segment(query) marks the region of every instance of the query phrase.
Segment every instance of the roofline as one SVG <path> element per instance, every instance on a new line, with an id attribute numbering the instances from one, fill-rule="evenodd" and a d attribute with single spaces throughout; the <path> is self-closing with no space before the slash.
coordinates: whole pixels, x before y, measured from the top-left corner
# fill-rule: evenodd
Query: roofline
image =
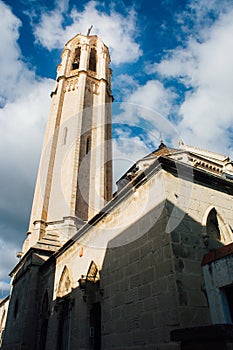
<path id="1" fill-rule="evenodd" d="M 0 301 L 0 307 L 4 304 L 10 299 L 10 295 L 6 296 L 3 300 Z"/>
<path id="2" fill-rule="evenodd" d="M 30 254 L 34 252 L 34 253 L 38 252 L 38 253 L 42 252 L 45 253 L 45 252 L 49 254 L 50 252 L 53 255 L 54 252 L 52 251 L 45 250 L 41 248 L 34 246 L 33 246 L 29 248 L 29 249 L 22 257 L 19 261 L 10 272 L 9 274 L 10 278 L 20 267 L 29 256 Z"/>
<path id="3" fill-rule="evenodd" d="M 95 225 L 103 218 L 111 212 L 117 205 L 134 192 L 136 188 L 140 187 L 143 183 L 147 182 L 154 174 L 158 173 L 162 169 L 170 173 L 175 176 L 182 175 L 182 179 L 189 181 L 191 180 L 196 183 L 203 184 L 207 187 L 213 188 L 218 191 L 233 195 L 233 182 L 202 170 L 202 169 L 195 168 L 185 163 L 177 161 L 173 159 L 162 156 L 157 158 L 157 162 L 150 165 L 145 171 L 140 173 L 127 184 L 122 190 L 118 192 L 116 196 L 104 206 L 102 210 L 89 220 L 85 225 L 81 227 L 75 235 L 70 239 L 53 255 L 55 258 L 59 256 L 71 246 L 76 241 L 84 235 L 90 228 L 90 227 Z M 178 174 L 177 163 L 179 167 L 179 172 Z M 190 172 L 192 175 L 190 178 Z M 49 258 L 47 261 L 51 259 Z"/>

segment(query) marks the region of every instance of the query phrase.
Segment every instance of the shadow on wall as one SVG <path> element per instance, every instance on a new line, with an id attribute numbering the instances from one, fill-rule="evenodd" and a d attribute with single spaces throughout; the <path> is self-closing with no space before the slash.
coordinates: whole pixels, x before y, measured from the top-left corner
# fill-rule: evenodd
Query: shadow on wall
<path id="1" fill-rule="evenodd" d="M 2 349 L 12 349 L 15 345 L 26 349 L 44 350 L 49 349 L 61 350 L 68 349 L 111 349 L 115 348 L 133 349 L 162 344 L 170 342 L 170 332 L 177 328 L 191 327 L 211 324 L 209 309 L 201 267 L 203 257 L 213 245 L 220 245 L 221 232 L 216 212 L 212 209 L 207 217 L 207 225 L 208 243 L 203 235 L 203 226 L 178 209 L 175 212 L 178 217 L 183 216 L 182 222 L 170 233 L 166 232 L 168 221 L 175 206 L 170 202 L 166 201 L 151 211 L 110 242 L 106 251 L 101 271 L 96 271 L 97 267 L 90 257 L 90 265 L 86 267 L 86 275 L 80 278 L 80 288 L 72 288 L 72 273 L 64 258 L 64 267 L 54 301 L 54 282 L 56 266 L 55 258 L 51 257 L 47 262 L 30 266 L 15 282 L 11 300 Z"/>

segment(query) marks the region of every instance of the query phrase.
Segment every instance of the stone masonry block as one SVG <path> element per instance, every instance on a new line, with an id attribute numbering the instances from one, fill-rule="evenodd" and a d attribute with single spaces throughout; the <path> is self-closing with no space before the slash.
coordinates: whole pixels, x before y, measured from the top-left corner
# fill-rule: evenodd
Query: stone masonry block
<path id="1" fill-rule="evenodd" d="M 156 275 L 159 279 L 159 277 L 167 276 L 173 274 L 174 270 L 173 272 L 173 266 L 171 258 L 170 260 L 168 260 L 164 261 L 156 266 Z"/>
<path id="2" fill-rule="evenodd" d="M 152 310 L 154 310 L 158 309 L 158 301 L 157 297 L 153 296 L 155 297 L 152 297 L 148 298 L 143 301 L 143 308 L 145 312 Z"/>
<path id="3" fill-rule="evenodd" d="M 202 274 L 201 266 L 200 261 L 196 260 L 185 260 L 187 259 L 184 260 L 185 272 L 189 274 L 193 274 L 197 275 Z"/>
<path id="4" fill-rule="evenodd" d="M 128 290 L 130 291 L 125 292 L 124 296 L 124 300 L 126 304 L 134 302 L 137 300 L 138 300 L 138 288 L 134 288 L 132 289 Z"/>
<path id="5" fill-rule="evenodd" d="M 207 308 L 208 304 L 207 299 L 204 294 L 203 292 L 197 292 L 199 291 L 191 292 L 190 291 L 186 294 L 188 294 L 188 302 L 190 306 L 197 306 L 201 307 L 206 306 Z"/>
<path id="6" fill-rule="evenodd" d="M 152 310 L 149 314 L 149 312 L 145 313 L 142 316 L 141 314 L 140 321 L 140 329 L 150 329 L 154 328 L 154 322 Z"/>
<path id="7" fill-rule="evenodd" d="M 131 251 L 129 255 L 129 263 L 134 263 L 132 262 L 138 261 L 140 256 L 139 255 L 139 249 L 134 249 L 136 250 Z"/>
<path id="8" fill-rule="evenodd" d="M 168 290 L 167 279 L 167 278 L 163 276 L 164 277 L 159 278 L 152 282 L 152 295 L 159 295 L 164 292 Z"/>
<path id="9" fill-rule="evenodd" d="M 143 276 L 143 284 L 149 283 L 153 281 L 155 276 L 153 275 L 155 275 L 155 271 L 153 267 L 150 268 L 144 271 Z"/>
<path id="10" fill-rule="evenodd" d="M 141 277 L 143 277 L 142 274 L 138 274 L 140 275 L 135 275 L 131 277 L 130 278 L 130 289 L 132 289 L 141 285 L 142 285 L 143 278 Z"/>
<path id="11" fill-rule="evenodd" d="M 170 259 L 172 254 L 171 248 L 170 244 L 166 244 L 162 249 L 163 249 L 163 255 L 165 260 L 168 259 Z"/>
<path id="12" fill-rule="evenodd" d="M 164 292 L 158 296 L 159 308 L 161 310 L 166 310 L 168 309 L 177 307 L 176 294 L 173 292 Z"/>
<path id="13" fill-rule="evenodd" d="M 147 298 L 151 297 L 152 293 L 152 285 L 151 283 L 147 283 L 147 284 L 142 286 L 138 288 L 138 296 L 139 300 L 143 300 Z"/>

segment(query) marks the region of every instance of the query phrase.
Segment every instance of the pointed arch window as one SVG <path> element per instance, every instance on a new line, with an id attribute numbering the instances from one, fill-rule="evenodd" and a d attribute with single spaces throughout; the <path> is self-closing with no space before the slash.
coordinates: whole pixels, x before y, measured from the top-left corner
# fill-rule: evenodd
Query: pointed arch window
<path id="1" fill-rule="evenodd" d="M 68 268 L 65 266 L 62 273 L 59 284 L 58 290 L 58 294 L 57 294 L 59 302 L 59 316 L 60 320 L 59 325 L 58 348 L 58 350 L 66 350 L 70 349 L 70 342 L 71 320 L 71 310 L 72 308 L 69 294 L 71 293 L 72 289 L 71 285 L 71 281 Z"/>
<path id="2" fill-rule="evenodd" d="M 207 218 L 206 226 L 207 234 L 207 235 L 213 239 L 220 241 L 221 240 L 221 236 L 219 226 L 216 209 L 214 207 L 210 212 Z"/>
<path id="3" fill-rule="evenodd" d="M 205 241 L 206 239 L 205 245 L 208 246 L 209 249 L 217 249 L 223 245 L 222 240 L 222 236 L 219 224 L 219 219 L 218 214 L 215 208 L 212 208 L 209 212 L 208 216 L 206 220 L 206 232 Z"/>
<path id="4" fill-rule="evenodd" d="M 91 48 L 89 62 L 89 70 L 94 71 L 92 72 L 96 72 L 96 50 L 95 48 Z"/>
<path id="5" fill-rule="evenodd" d="M 72 290 L 71 286 L 71 282 L 69 272 L 67 267 L 65 266 L 62 273 L 59 284 L 58 291 L 58 297 L 63 297 L 65 295 L 69 294 Z"/>
<path id="6" fill-rule="evenodd" d="M 79 47 L 75 49 L 75 55 L 74 60 L 72 64 L 72 68 L 73 70 L 78 69 L 79 69 L 80 59 L 81 52 L 81 48 Z"/>

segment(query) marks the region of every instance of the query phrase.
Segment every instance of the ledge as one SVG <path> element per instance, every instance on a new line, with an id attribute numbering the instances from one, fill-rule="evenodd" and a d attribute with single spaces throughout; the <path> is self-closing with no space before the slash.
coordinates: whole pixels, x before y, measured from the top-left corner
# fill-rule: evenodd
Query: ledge
<path id="1" fill-rule="evenodd" d="M 212 262 L 223 258 L 232 254 L 233 254 L 233 243 L 230 243 L 230 244 L 223 246 L 217 249 L 211 251 L 205 255 L 204 255 L 201 266 L 202 265 L 203 266 L 207 264 L 212 263 Z"/>

